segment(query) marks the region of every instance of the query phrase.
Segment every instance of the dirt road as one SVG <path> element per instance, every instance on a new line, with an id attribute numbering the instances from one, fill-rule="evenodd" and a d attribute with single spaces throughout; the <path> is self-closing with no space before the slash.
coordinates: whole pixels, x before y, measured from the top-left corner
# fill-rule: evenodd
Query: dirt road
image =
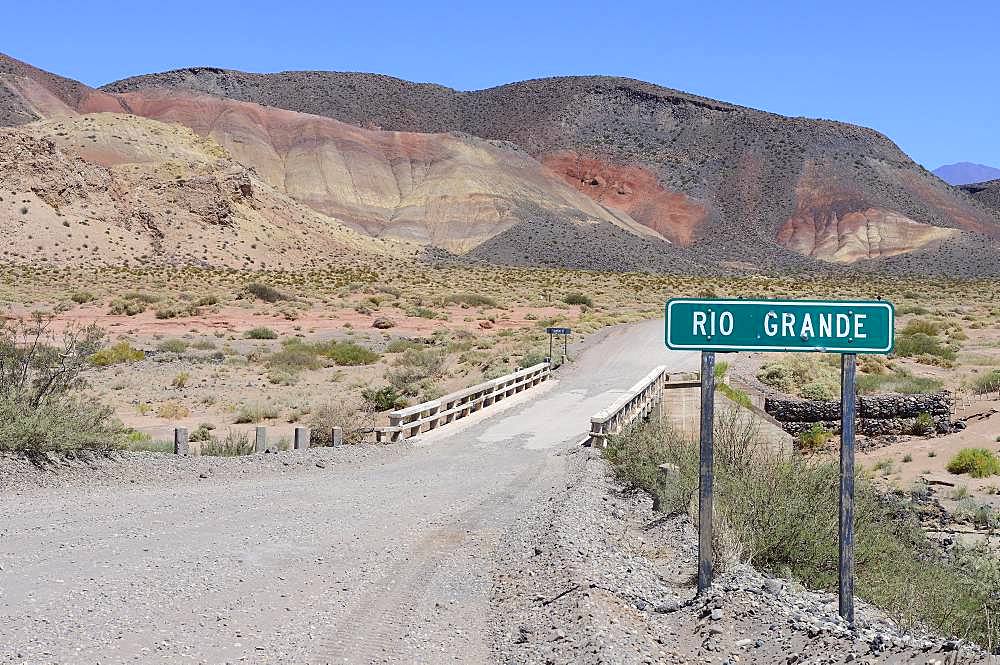
<path id="1" fill-rule="evenodd" d="M 658 363 L 675 370 L 695 369 L 697 355 L 664 350 L 661 321 L 605 331 L 538 396 L 523 395 L 495 416 L 441 431 L 406 450 L 363 455 L 344 449 L 280 454 L 254 467 L 237 461 L 185 461 L 192 465 L 216 465 L 210 473 L 164 474 L 162 461 L 145 469 L 141 458 L 126 472 L 116 471 L 113 480 L 80 476 L 60 487 L 5 494 L 0 538 L 0 662 L 57 663 L 371 663 L 479 663 L 490 661 L 489 600 L 501 543 L 517 542 L 517 531 L 530 529 L 533 509 L 582 477 L 583 456 L 574 454 L 592 415 Z"/>

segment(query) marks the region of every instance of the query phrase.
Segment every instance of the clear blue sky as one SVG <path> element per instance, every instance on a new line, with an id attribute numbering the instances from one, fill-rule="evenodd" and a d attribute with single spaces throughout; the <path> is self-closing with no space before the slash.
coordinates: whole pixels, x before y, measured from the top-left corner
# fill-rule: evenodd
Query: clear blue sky
<path id="1" fill-rule="evenodd" d="M 263 2 L 130 0 L 126 2 L 92 0 L 87 2 L 11 2 L 2 9 L 0 51 L 57 73 L 97 85 L 131 75 L 195 65 L 207 65 L 261 72 L 299 69 L 369 71 L 472 90 L 521 79 L 565 74 L 605 74 L 629 76 L 710 97 L 789 115 L 831 118 L 880 129 L 927 168 L 962 160 L 1000 166 L 1000 40 L 1000 2 L 853 1 L 823 2 L 672 2 L 559 2 L 507 0 L 496 2 L 439 3 L 417 0 L 402 2 Z"/>

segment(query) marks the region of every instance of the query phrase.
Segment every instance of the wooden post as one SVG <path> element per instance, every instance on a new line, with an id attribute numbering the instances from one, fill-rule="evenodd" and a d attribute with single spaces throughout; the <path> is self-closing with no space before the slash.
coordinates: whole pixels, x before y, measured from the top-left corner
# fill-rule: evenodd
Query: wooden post
<path id="1" fill-rule="evenodd" d="M 711 585 L 713 570 L 712 537 L 713 489 L 713 448 L 715 352 L 703 350 L 701 362 L 701 399 L 700 444 L 699 521 L 698 527 L 699 537 L 698 592 L 703 592 Z"/>
<path id="2" fill-rule="evenodd" d="M 554 359 L 553 354 L 553 335 L 550 331 L 549 336 L 549 362 L 552 363 Z"/>
<path id="3" fill-rule="evenodd" d="M 174 453 L 180 455 L 189 455 L 189 438 L 187 428 L 183 427 L 177 427 L 174 431 Z"/>
<path id="4" fill-rule="evenodd" d="M 839 614 L 850 623 L 854 622 L 854 452 L 856 401 L 855 389 L 856 367 L 856 354 L 842 354 L 841 428 L 839 524 Z"/>

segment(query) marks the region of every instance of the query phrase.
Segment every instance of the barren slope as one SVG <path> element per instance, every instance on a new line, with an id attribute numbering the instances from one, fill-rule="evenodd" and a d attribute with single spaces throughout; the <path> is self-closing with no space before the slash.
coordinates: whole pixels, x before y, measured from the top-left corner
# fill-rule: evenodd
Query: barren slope
<path id="1" fill-rule="evenodd" d="M 277 192 L 243 164 L 232 159 L 223 148 L 185 128 L 128 115 L 103 113 L 91 115 L 67 115 L 0 131 L 0 217 L 9 221 L 0 227 L 0 261 L 14 263 L 46 261 L 54 265 L 181 264 L 285 269 L 374 261 L 381 257 L 413 255 L 418 248 L 390 244 L 359 234 Z"/>
<path id="2" fill-rule="evenodd" d="M 1000 213 L 1000 179 L 989 181 L 959 186 L 959 188 L 975 198 L 988 207 Z"/>

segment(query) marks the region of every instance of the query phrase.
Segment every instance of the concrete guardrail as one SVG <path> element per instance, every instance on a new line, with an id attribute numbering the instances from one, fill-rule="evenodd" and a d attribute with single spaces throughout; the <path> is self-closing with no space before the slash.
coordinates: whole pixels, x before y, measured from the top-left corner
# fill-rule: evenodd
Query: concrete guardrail
<path id="1" fill-rule="evenodd" d="M 429 431 L 460 419 L 517 393 L 537 385 L 550 377 L 552 364 L 544 362 L 522 370 L 448 394 L 440 398 L 389 413 L 390 423 L 388 427 L 375 428 L 376 443 L 387 439 L 393 442 L 413 437 L 423 431 Z"/>
<path id="2" fill-rule="evenodd" d="M 606 444 L 608 437 L 619 433 L 640 419 L 649 419 L 654 409 L 660 409 L 662 405 L 663 391 L 668 380 L 665 366 L 658 366 L 619 397 L 610 406 L 591 417 L 591 427 L 587 445 L 602 447 Z"/>

